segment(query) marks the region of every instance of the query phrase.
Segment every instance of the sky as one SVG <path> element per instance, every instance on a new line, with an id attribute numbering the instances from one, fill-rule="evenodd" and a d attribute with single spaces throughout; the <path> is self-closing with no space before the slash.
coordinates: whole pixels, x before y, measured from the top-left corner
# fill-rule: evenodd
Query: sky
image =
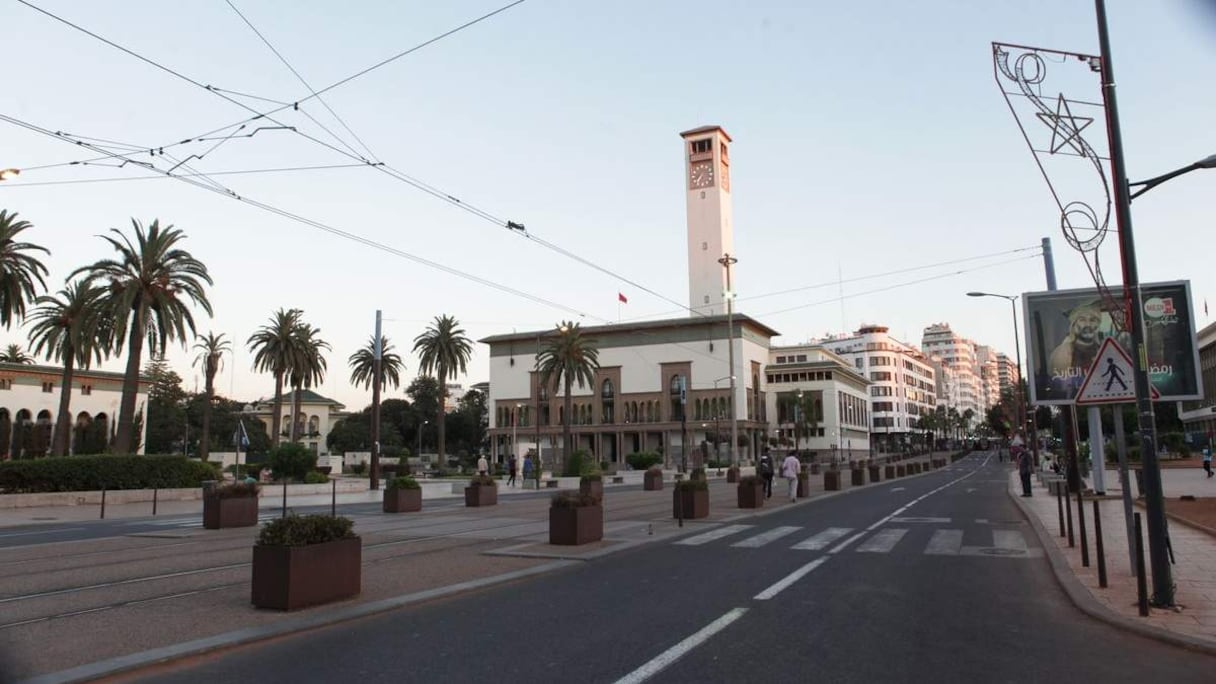
<path id="1" fill-rule="evenodd" d="M 783 345 L 879 323 L 914 345 L 928 324 L 947 321 L 960 333 L 1011 354 L 1015 339 L 1007 304 L 964 296 L 971 289 L 1012 295 L 1046 289 L 1039 240 L 1051 237 L 1060 288 L 1093 287 L 1089 270 L 1061 235 L 1059 211 L 993 75 L 992 41 L 1098 54 L 1094 4 L 1079 0 L 856 2 L 527 0 L 291 107 L 235 131 L 232 125 L 333 84 L 506 5 L 510 0 L 390 1 L 257 0 L 119 1 L 30 0 L 36 6 L 197 82 L 192 84 L 14 0 L 0 3 L 6 36 L 0 114 L 50 131 L 129 145 L 106 147 L 166 170 L 186 158 L 196 184 L 160 177 L 134 163 L 69 164 L 102 154 L 0 119 L 0 168 L 22 168 L 20 179 L 0 183 L 0 205 L 35 225 L 23 236 L 50 249 L 49 284 L 57 290 L 71 271 L 113 253 L 99 236 L 114 227 L 130 235 L 131 219 L 173 224 L 188 235 L 182 246 L 209 266 L 214 317 L 199 311 L 199 332 L 225 333 L 236 348 L 217 381 L 217 391 L 246 401 L 273 394 L 272 378 L 254 372 L 245 341 L 278 307 L 298 307 L 332 347 L 321 392 L 357 410 L 370 402 L 370 392 L 350 385 L 347 358 L 372 335 L 376 309 L 411 378 L 419 371 L 411 342 L 436 315 L 453 314 L 471 338 L 545 328 L 567 319 L 589 325 L 678 316 L 687 298 L 684 160 L 679 131 L 713 123 L 735 139 L 731 150 L 738 310 L 780 331 Z M 1137 180 L 1167 172 L 1216 152 L 1216 10 L 1208 0 L 1108 1 L 1108 13 L 1128 175 Z M 1216 170 L 1175 178 L 1134 203 L 1133 215 L 1141 281 L 1190 279 L 1201 328 L 1205 299 L 1216 296 L 1210 237 Z M 1069 98 L 1099 98 L 1098 80 L 1075 64 L 1049 64 L 1053 76 L 1068 67 Z M 178 344 L 166 356 L 191 390 L 203 384 L 191 350 Z M 1099 250 L 1108 284 L 1119 283 L 1114 230 Z M 488 348 L 478 344 L 463 384 L 488 380 Z M 304 85 L 234 10 L 234 6 L 309 85 Z M 23 328 L 0 330 L 0 343 L 26 341 Z M 1106 148 L 1100 117 L 1085 133 Z M 306 170 L 228 175 L 224 172 L 300 167 Z M 502 226 L 507 220 L 524 225 L 534 241 Z M 545 242 L 600 266 L 603 272 L 547 247 Z M 315 222 L 309 226 L 248 201 Z M 121 372 L 122 357 L 99 366 Z"/>

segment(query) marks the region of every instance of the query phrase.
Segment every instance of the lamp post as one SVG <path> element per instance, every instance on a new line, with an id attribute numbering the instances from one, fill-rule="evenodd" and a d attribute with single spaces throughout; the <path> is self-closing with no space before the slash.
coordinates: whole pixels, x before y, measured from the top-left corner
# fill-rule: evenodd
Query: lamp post
<path id="1" fill-rule="evenodd" d="M 982 292 L 968 292 L 967 297 L 995 297 L 1005 299 L 1010 302 L 1015 338 L 1016 361 L 1018 372 L 1017 386 L 1019 431 L 1024 433 L 1028 425 L 1024 384 L 1021 379 L 1024 378 L 1020 350 L 1020 340 L 1016 307 L 1017 297 L 1006 295 Z M 1039 462 L 1039 450 L 1037 434 L 1037 430 L 1033 430 L 1030 439 L 1036 467 Z"/>
<path id="2" fill-rule="evenodd" d="M 721 412 L 715 408 L 714 414 L 715 428 L 714 454 L 715 460 L 719 460 L 720 456 L 720 451 L 719 447 L 720 437 L 719 421 L 721 417 Z M 719 383 L 726 380 L 731 380 L 731 390 L 733 395 L 733 391 L 735 376 L 733 374 L 714 379 L 713 383 L 715 394 Z M 732 365 L 732 372 L 733 370 L 733 362 Z"/>
<path id="3" fill-rule="evenodd" d="M 421 457 L 422 441 L 423 431 L 426 425 L 429 424 L 429 420 L 424 420 L 419 427 L 418 432 L 418 455 L 420 459 Z M 438 465 L 442 467 L 442 463 Z"/>
<path id="4" fill-rule="evenodd" d="M 728 328 L 728 362 L 730 370 L 730 397 L 728 405 L 731 422 L 731 465 L 738 465 L 738 446 L 737 415 L 735 407 L 735 398 L 736 392 L 735 377 L 733 319 L 733 301 L 735 297 L 731 282 L 731 266 L 737 263 L 738 259 L 726 253 L 717 261 L 725 267 L 726 283 L 726 288 L 724 295 L 727 304 Z"/>
<path id="5" fill-rule="evenodd" d="M 511 452 L 508 456 L 508 464 L 518 451 L 518 446 L 517 429 L 519 418 L 523 405 L 522 403 L 516 403 L 516 410 L 512 422 L 512 447 Z"/>
<path id="6" fill-rule="evenodd" d="M 803 395 L 803 390 L 799 389 L 796 395 L 796 401 L 793 414 L 795 429 L 795 453 L 800 457 L 801 456 L 800 441 L 801 434 L 800 433 L 800 413 L 802 409 Z"/>
<path id="7" fill-rule="evenodd" d="M 1131 199 L 1166 181 L 1193 170 L 1216 168 L 1216 154 L 1175 171 L 1137 183 L 1129 183 L 1125 165 L 1104 0 L 1095 0 L 1095 6 L 1101 58 L 1101 81 L 1107 124 L 1123 280 L 1126 317 L 1132 340 L 1131 356 L 1138 361 L 1134 364 L 1133 381 L 1140 433 L 1149 554 L 1153 585 L 1152 604 L 1162 607 L 1174 606 L 1174 589 L 1170 564 L 1161 477 L 1156 452 L 1155 417 L 1151 399 L 1141 295 L 1130 208 Z M 1133 195 L 1129 194 L 1132 186 L 1144 186 Z"/>
<path id="8" fill-rule="evenodd" d="M 15 178 L 20 175 L 21 171 L 16 168 L 8 168 L 0 170 L 0 181 L 4 181 L 9 180 Z"/>

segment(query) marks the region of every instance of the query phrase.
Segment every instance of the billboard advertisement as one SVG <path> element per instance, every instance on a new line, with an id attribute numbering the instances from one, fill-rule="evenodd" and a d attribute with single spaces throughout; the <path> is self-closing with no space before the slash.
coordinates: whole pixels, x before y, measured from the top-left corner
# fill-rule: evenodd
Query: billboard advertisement
<path id="1" fill-rule="evenodd" d="M 1096 288 L 1028 293 L 1023 294 L 1029 390 L 1031 401 L 1036 404 L 1059 405 L 1072 403 L 1105 339 L 1113 337 L 1128 354 L 1135 357 L 1129 333 L 1117 330 L 1115 321 L 1123 318 L 1121 291 L 1114 288 L 1115 301 L 1104 299 Z M 1150 380 L 1164 401 L 1202 398 L 1202 393 L 1189 281 L 1141 284 L 1141 304 L 1145 327 L 1146 348 Z"/>

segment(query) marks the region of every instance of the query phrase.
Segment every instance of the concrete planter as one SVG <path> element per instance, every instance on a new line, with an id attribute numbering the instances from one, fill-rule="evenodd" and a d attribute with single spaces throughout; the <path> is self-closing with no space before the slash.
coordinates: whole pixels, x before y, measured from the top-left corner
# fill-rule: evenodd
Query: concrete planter
<path id="1" fill-rule="evenodd" d="M 738 484 L 737 491 L 737 499 L 738 507 L 742 509 L 755 509 L 762 508 L 765 500 L 764 491 L 764 485 L 762 481 L 758 481 L 752 484 L 744 483 Z"/>
<path id="2" fill-rule="evenodd" d="M 798 473 L 797 478 L 797 483 L 796 498 L 806 498 L 810 496 L 809 485 L 809 474 L 804 470 Z"/>
<path id="3" fill-rule="evenodd" d="M 549 514 L 549 543 L 555 545 L 580 545 L 600 541 L 603 537 L 603 509 L 601 505 L 564 508 L 551 507 Z"/>
<path id="4" fill-rule="evenodd" d="M 825 491 L 839 491 L 841 488 L 841 473 L 837 470 L 829 470 L 824 473 L 824 487 Z"/>
<path id="5" fill-rule="evenodd" d="M 886 480 L 894 479 L 896 476 L 896 466 L 888 464 L 884 468 L 884 475 Z"/>
<path id="6" fill-rule="evenodd" d="M 673 518 L 696 519 L 707 517 L 709 512 L 709 501 L 708 490 L 691 490 L 676 488 L 673 492 Z"/>
<path id="7" fill-rule="evenodd" d="M 663 480 L 661 472 L 646 471 L 644 474 L 644 491 L 657 491 L 663 489 Z"/>
<path id="8" fill-rule="evenodd" d="M 385 489 L 383 496 L 382 512 L 387 513 L 418 512 L 422 507 L 422 489 Z"/>
<path id="9" fill-rule="evenodd" d="M 861 486 L 866 484 L 866 471 L 859 467 L 851 469 L 851 486 Z"/>
<path id="10" fill-rule="evenodd" d="M 896 466 L 896 477 L 904 477 L 908 474 L 906 464 L 901 463 Z"/>
<path id="11" fill-rule="evenodd" d="M 728 483 L 738 483 L 740 476 L 740 469 L 736 466 L 730 466 L 727 470 L 726 474 Z"/>
<path id="12" fill-rule="evenodd" d="M 354 537 L 324 543 L 298 547 L 276 546 L 255 546 L 253 550 L 251 602 L 257 607 L 289 611 L 357 596 L 361 590 L 361 538 Z"/>
<path id="13" fill-rule="evenodd" d="M 215 529 L 254 526 L 258 523 L 258 496 L 221 498 L 217 496 L 205 496 L 203 500 L 203 525 L 205 529 Z"/>
<path id="14" fill-rule="evenodd" d="M 810 474 L 820 474 L 820 464 L 816 462 L 810 464 Z"/>
<path id="15" fill-rule="evenodd" d="M 497 504 L 497 485 L 471 485 L 465 487 L 464 491 L 466 507 L 474 507 L 491 506 Z"/>
<path id="16" fill-rule="evenodd" d="M 869 481 L 872 482 L 880 482 L 882 478 L 880 466 L 876 465 L 869 465 L 867 466 Z"/>
<path id="17" fill-rule="evenodd" d="M 603 497 L 603 484 L 602 480 L 580 480 L 580 492 L 584 494 L 589 494 L 602 501 Z"/>

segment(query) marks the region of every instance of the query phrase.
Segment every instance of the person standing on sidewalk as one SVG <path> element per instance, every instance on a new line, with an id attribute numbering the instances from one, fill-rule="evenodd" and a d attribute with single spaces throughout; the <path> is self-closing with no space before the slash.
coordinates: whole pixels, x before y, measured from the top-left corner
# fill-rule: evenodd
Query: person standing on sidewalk
<path id="1" fill-rule="evenodd" d="M 478 458 L 477 465 L 478 471 L 480 475 L 486 475 L 488 472 L 488 462 L 484 455 L 483 455 Z"/>
<path id="2" fill-rule="evenodd" d="M 517 457 L 512 456 L 509 463 L 509 473 L 508 486 L 515 486 L 516 482 L 517 468 Z"/>
<path id="3" fill-rule="evenodd" d="M 1029 450 L 1024 448 L 1018 448 L 1016 460 L 1023 491 L 1021 497 L 1032 497 L 1031 486 L 1031 477 L 1034 467 L 1033 458 Z"/>
<path id="4" fill-rule="evenodd" d="M 771 456 L 766 452 L 761 458 L 758 469 L 764 485 L 764 490 L 766 498 L 772 498 L 772 485 L 774 477 L 774 470 Z"/>
<path id="5" fill-rule="evenodd" d="M 797 484 L 797 477 L 801 469 L 801 465 L 796 455 L 792 451 L 783 462 L 782 470 L 783 477 L 787 480 L 789 500 L 792 503 L 796 501 Z"/>
<path id="6" fill-rule="evenodd" d="M 532 479 L 533 471 L 533 464 L 530 455 L 525 457 L 523 463 L 522 472 L 523 478 L 526 482 Z"/>
<path id="7" fill-rule="evenodd" d="M 1212 451 L 1210 447 L 1205 447 L 1202 451 L 1203 456 L 1202 459 L 1203 468 L 1208 478 L 1213 477 L 1212 462 Z"/>

